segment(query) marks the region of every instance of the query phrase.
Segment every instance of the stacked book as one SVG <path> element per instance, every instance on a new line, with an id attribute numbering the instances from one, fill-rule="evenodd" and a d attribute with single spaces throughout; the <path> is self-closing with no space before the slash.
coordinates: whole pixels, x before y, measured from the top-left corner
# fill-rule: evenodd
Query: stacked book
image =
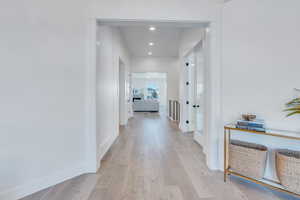
<path id="1" fill-rule="evenodd" d="M 266 131 L 264 121 L 262 120 L 249 121 L 243 120 L 238 120 L 236 124 L 236 128 L 250 130 L 255 131 L 264 132 Z"/>

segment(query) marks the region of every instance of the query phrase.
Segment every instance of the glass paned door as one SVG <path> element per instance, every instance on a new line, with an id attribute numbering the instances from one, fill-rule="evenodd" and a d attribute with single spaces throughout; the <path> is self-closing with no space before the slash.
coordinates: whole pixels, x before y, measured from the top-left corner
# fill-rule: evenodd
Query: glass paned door
<path id="1" fill-rule="evenodd" d="M 196 122 L 195 126 L 195 130 L 196 134 L 201 134 L 203 131 L 204 111 L 204 57 L 201 46 L 195 48 L 195 79 L 194 83 L 195 82 L 194 86 L 195 90 L 194 94 L 195 94 L 194 110 L 195 114 L 195 122 Z"/>

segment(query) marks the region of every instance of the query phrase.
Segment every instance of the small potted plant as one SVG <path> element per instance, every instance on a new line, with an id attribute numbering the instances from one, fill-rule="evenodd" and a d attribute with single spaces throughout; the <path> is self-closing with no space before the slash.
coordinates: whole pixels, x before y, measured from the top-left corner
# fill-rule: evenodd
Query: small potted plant
<path id="1" fill-rule="evenodd" d="M 300 113 L 300 97 L 296 98 L 287 103 L 286 105 L 288 108 L 284 110 L 290 113 L 287 114 L 287 117 L 295 115 L 299 115 Z"/>

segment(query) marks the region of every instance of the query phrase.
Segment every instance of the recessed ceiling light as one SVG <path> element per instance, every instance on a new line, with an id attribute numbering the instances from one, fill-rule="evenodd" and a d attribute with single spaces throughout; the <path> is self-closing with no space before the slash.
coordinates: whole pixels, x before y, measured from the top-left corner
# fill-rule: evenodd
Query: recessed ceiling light
<path id="1" fill-rule="evenodd" d="M 155 44 L 153 42 L 149 42 L 149 46 L 153 46 Z"/>
<path id="2" fill-rule="evenodd" d="M 148 52 L 148 55 L 152 55 L 152 52 Z"/>
<path id="3" fill-rule="evenodd" d="M 152 26 L 150 27 L 149 28 L 150 31 L 155 31 L 156 29 L 156 27 Z"/>

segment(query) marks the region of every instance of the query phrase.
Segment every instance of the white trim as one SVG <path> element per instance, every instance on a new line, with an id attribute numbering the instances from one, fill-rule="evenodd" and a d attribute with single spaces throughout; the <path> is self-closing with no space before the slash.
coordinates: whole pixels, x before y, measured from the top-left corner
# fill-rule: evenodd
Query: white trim
<path id="1" fill-rule="evenodd" d="M 97 161 L 97 150 L 96 145 L 97 147 L 96 134 L 96 46 L 97 40 L 96 42 L 97 20 L 95 19 L 89 19 L 87 26 L 87 34 L 86 67 L 86 107 L 86 122 L 85 120 L 86 125 L 85 129 L 86 133 L 86 161 L 87 171 L 91 173 L 97 172 L 99 165 Z"/>
<path id="2" fill-rule="evenodd" d="M 86 173 L 86 167 L 83 163 L 80 163 L 76 164 L 71 166 L 73 167 L 66 168 L 63 170 L 58 171 L 54 173 L 49 176 L 42 177 L 25 183 L 12 188 L 8 189 L 5 191 L 0 192 L 0 199 L 10 200 L 14 200 L 19 199 L 34 193 L 52 186 L 83 174 Z"/>
<path id="3" fill-rule="evenodd" d="M 127 125 L 128 119 L 128 112 L 126 94 L 126 86 L 127 88 L 126 81 L 126 75 L 127 75 L 126 71 L 126 67 L 125 63 L 121 57 L 119 57 L 118 70 L 118 85 L 117 83 L 118 91 L 118 111 L 119 113 L 118 118 L 118 122 L 120 126 L 124 126 Z M 123 78 L 123 84 L 125 85 L 122 85 L 123 94 L 121 97 L 120 92 L 121 92 L 120 83 L 120 74 Z M 119 73 L 123 72 L 122 73 L 122 74 Z"/>
<path id="4" fill-rule="evenodd" d="M 210 50 L 209 72 L 210 82 L 210 101 L 211 103 L 208 109 L 209 121 L 207 139 L 209 145 L 206 151 L 209 156 L 207 156 L 207 164 L 210 169 L 215 170 L 219 170 L 221 165 L 220 164 L 220 157 L 223 157 L 220 154 L 220 143 L 224 143 L 221 140 L 221 136 L 223 135 L 222 126 L 223 128 L 222 109 L 222 79 L 221 56 L 221 19 L 219 19 L 219 23 L 214 22 L 210 24 L 210 36 L 209 40 Z"/>
<path id="5" fill-rule="evenodd" d="M 206 147 L 204 144 L 205 140 L 205 138 L 203 134 L 200 134 L 196 132 L 194 132 L 194 139 L 201 147 L 202 145 L 203 150 L 202 148 L 204 154 L 206 155 L 207 154 Z"/>
<path id="6" fill-rule="evenodd" d="M 114 136 L 112 136 L 108 138 L 103 142 L 99 145 L 99 151 L 97 157 L 97 169 L 101 168 L 100 167 L 101 161 L 112 145 L 118 137 L 118 135 Z"/>
<path id="7" fill-rule="evenodd" d="M 219 44 L 218 48 L 219 48 L 219 74 L 219 79 L 220 77 L 219 84 L 219 103 L 219 116 L 218 120 L 219 124 L 218 126 L 219 130 L 218 141 L 219 139 L 219 149 L 218 153 L 219 155 L 219 159 L 218 157 L 219 163 L 218 170 L 223 171 L 224 171 L 224 133 L 223 135 L 224 130 L 223 107 L 223 81 L 223 67 L 222 69 L 223 64 L 223 60 L 222 47 L 223 43 L 222 39 L 223 29 L 223 7 L 224 5 L 221 6 L 219 20 L 220 22 L 218 28 L 217 37 L 219 40 L 218 44 Z M 232 0 L 228 0 L 230 1 Z"/>

